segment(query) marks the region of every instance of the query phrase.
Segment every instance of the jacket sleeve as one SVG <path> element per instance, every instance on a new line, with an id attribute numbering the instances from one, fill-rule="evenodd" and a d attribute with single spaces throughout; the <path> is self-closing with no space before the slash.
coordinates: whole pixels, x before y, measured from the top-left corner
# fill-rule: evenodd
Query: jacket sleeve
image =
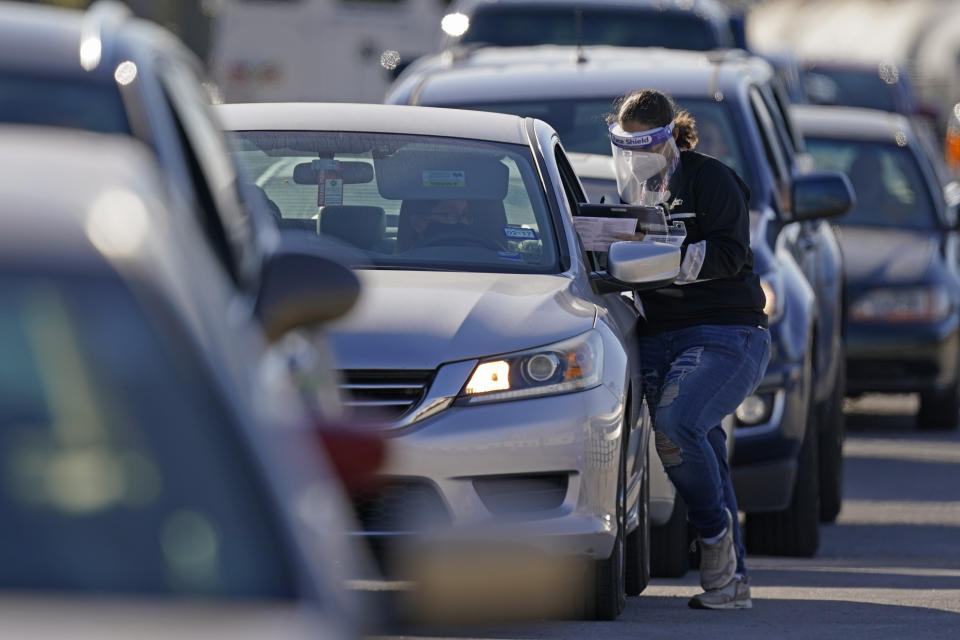
<path id="1" fill-rule="evenodd" d="M 729 277 L 738 274 L 749 258 L 749 217 L 747 204 L 748 192 L 746 187 L 733 171 L 715 159 L 711 159 L 703 163 L 692 186 L 701 240 L 685 247 L 679 276 L 676 281 L 680 284 Z"/>

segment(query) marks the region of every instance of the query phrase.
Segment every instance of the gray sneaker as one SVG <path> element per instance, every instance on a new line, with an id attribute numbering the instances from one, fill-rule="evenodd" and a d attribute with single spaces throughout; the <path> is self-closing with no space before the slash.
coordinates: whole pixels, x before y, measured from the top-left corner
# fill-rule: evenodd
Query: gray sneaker
<path id="1" fill-rule="evenodd" d="M 752 607 L 748 577 L 735 577 L 726 585 L 721 588 L 713 590 L 708 590 L 691 598 L 688 602 L 688 606 L 695 609 L 748 609 Z"/>
<path id="2" fill-rule="evenodd" d="M 701 547 L 700 578 L 701 585 L 704 591 L 713 591 L 728 584 L 735 574 L 737 565 L 736 554 L 734 547 L 732 514 L 726 510 L 728 524 L 726 533 L 721 540 L 712 545 L 705 543 L 702 539 L 698 541 Z"/>

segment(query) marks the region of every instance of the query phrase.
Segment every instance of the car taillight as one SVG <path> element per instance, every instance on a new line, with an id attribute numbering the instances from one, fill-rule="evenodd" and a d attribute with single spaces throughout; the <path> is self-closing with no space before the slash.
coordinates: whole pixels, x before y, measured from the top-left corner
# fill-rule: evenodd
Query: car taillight
<path id="1" fill-rule="evenodd" d="M 378 484 L 377 473 L 383 466 L 387 456 L 387 445 L 385 440 L 378 432 L 335 425 L 322 425 L 317 428 L 317 433 L 337 474 L 347 491 L 352 494 L 367 490 Z"/>
<path id="2" fill-rule="evenodd" d="M 945 160 L 947 165 L 950 169 L 955 171 L 960 170 L 960 128 L 950 127 L 947 131 L 945 138 Z"/>

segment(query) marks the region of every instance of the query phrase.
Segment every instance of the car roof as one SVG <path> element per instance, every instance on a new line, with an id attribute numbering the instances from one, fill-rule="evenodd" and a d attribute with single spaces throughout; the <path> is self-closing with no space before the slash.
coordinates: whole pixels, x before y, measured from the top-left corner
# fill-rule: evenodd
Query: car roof
<path id="1" fill-rule="evenodd" d="M 793 121 L 805 136 L 865 140 L 905 144 L 913 139 L 914 133 L 909 119 L 900 114 L 880 110 L 840 106 L 802 105 L 793 105 L 790 110 Z"/>
<path id="2" fill-rule="evenodd" d="M 40 70 L 62 74 L 112 76 L 116 63 L 129 58 L 137 58 L 137 47 L 133 43 L 143 44 L 149 42 L 156 46 L 163 42 L 175 41 L 174 37 L 152 22 L 136 18 L 126 6 L 118 2 L 102 1 L 93 3 L 87 11 L 14 2 L 0 1 L 0 69 L 31 71 Z M 98 53 L 81 65 L 81 46 L 85 43 Z"/>
<path id="3" fill-rule="evenodd" d="M 590 8 L 654 9 L 661 11 L 688 12 L 695 12 L 699 15 L 714 18 L 725 17 L 727 13 L 723 5 L 715 0 L 687 0 L 683 2 L 664 2 L 664 0 L 591 0 L 589 4 Z M 453 6 L 453 10 L 471 12 L 480 5 L 563 7 L 577 8 L 586 6 L 583 0 L 461 0 Z"/>
<path id="4" fill-rule="evenodd" d="M 657 48 L 629 48 L 605 46 L 578 47 L 547 45 L 535 47 L 500 48 L 477 51 L 467 59 L 445 69 L 427 70 L 417 77 L 415 70 L 408 82 L 418 82 L 410 95 L 412 103 L 421 101 L 431 104 L 480 102 L 507 99 L 515 101 L 583 96 L 606 97 L 645 87 L 653 87 L 676 96 L 712 96 L 734 92 L 746 78 L 764 79 L 773 75 L 769 63 L 738 51 L 697 52 Z"/>
<path id="5" fill-rule="evenodd" d="M 438 136 L 481 140 L 514 144 L 528 144 L 523 118 L 509 115 L 485 112 L 396 105 L 333 103 L 247 103 L 218 105 L 215 110 L 226 130 L 346 131 L 369 133 L 389 133 Z"/>
<path id="6" fill-rule="evenodd" d="M 128 137 L 42 127 L 0 125 L 0 171 L 5 178 L 0 184 L 0 195 L 4 203 L 4 213 L 0 218 L 0 265 L 7 269 L 41 272 L 57 277 L 80 274 L 111 281 L 123 281 L 126 285 L 158 293 L 190 316 L 194 315 L 197 296 L 188 293 L 189 288 L 209 283 L 210 274 L 197 272 L 199 244 L 184 243 L 184 235 L 194 233 L 188 226 L 191 216 L 178 216 L 167 207 L 162 176 L 148 147 Z"/>

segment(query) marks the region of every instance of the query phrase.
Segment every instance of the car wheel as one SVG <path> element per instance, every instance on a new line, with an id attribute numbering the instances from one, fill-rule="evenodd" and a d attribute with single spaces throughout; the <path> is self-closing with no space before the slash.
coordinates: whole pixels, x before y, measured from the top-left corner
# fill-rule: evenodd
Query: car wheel
<path id="1" fill-rule="evenodd" d="M 843 410 L 843 402 L 846 388 L 845 355 L 841 350 L 840 365 L 834 390 L 830 396 L 821 406 L 818 411 L 821 431 L 818 443 L 818 455 L 820 510 L 820 521 L 826 523 L 835 522 L 842 506 L 843 482 L 843 443 L 845 436 L 845 418 Z"/>
<path id="2" fill-rule="evenodd" d="M 680 577 L 686 574 L 689 567 L 688 551 L 689 549 L 687 511 L 685 504 L 680 495 L 676 494 L 672 511 L 669 520 L 662 525 L 653 527 L 651 537 L 651 567 L 652 575 L 659 577 Z"/>
<path id="3" fill-rule="evenodd" d="M 625 459 L 627 446 L 625 437 L 621 446 L 618 476 L 616 506 L 617 532 L 610 557 L 596 562 L 593 569 L 593 594 L 593 603 L 592 612 L 588 611 L 586 617 L 598 620 L 615 620 L 624 608 L 626 599 L 625 582 L 626 557 L 625 550 L 625 536 L 626 468 Z"/>
<path id="4" fill-rule="evenodd" d="M 808 424 L 807 433 L 799 455 L 797 474 L 791 503 L 786 510 L 772 513 L 751 513 L 747 515 L 745 542 L 748 551 L 753 554 L 783 556 L 812 557 L 819 547 L 819 528 L 820 516 L 817 455 L 817 431 L 812 424 Z"/>
<path id="5" fill-rule="evenodd" d="M 917 418 L 917 429 L 922 430 L 946 430 L 955 428 L 958 424 L 958 414 L 960 414 L 960 363 L 958 363 L 957 378 L 951 387 L 943 391 L 922 393 L 920 397 L 920 406 Z"/>
<path id="6" fill-rule="evenodd" d="M 640 595 L 649 583 L 651 575 L 651 533 L 649 509 L 649 460 L 648 460 L 641 480 L 642 486 L 639 500 L 638 513 L 639 524 L 635 530 L 628 535 L 626 541 L 625 592 L 627 596 L 635 596 Z"/>

